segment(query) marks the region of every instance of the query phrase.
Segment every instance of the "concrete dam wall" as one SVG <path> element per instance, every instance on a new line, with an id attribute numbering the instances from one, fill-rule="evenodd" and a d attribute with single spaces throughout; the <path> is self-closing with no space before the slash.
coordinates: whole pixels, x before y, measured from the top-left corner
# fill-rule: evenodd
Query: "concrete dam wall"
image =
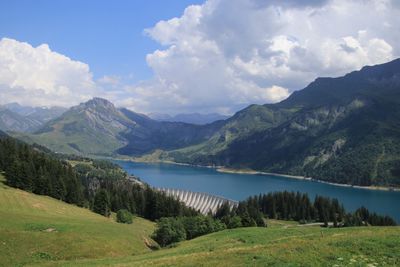
<path id="1" fill-rule="evenodd" d="M 225 202 L 228 202 L 231 207 L 238 205 L 238 202 L 236 201 L 221 197 L 205 193 L 194 192 L 180 189 L 159 188 L 158 190 L 165 192 L 167 195 L 172 196 L 178 199 L 186 204 L 187 206 L 199 211 L 203 214 L 207 214 L 210 210 L 212 213 L 216 213 L 217 208 Z"/>

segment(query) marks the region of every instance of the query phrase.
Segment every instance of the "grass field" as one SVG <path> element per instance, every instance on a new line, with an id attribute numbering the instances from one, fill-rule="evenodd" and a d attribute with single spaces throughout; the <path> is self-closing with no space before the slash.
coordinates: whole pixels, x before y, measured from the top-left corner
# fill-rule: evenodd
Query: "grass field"
<path id="1" fill-rule="evenodd" d="M 27 265 L 42 266 L 248 266 L 400 266 L 400 227 L 369 227 L 329 229 L 312 226 L 300 226 L 294 222 L 268 220 L 269 228 L 243 228 L 223 231 L 180 243 L 173 247 L 151 252 L 144 243 L 154 228 L 153 223 L 136 217 L 132 225 L 122 225 L 84 209 L 69 205 L 47 197 L 35 195 L 8 187 L 0 183 L 0 265 L 5 266 Z"/>
<path id="2" fill-rule="evenodd" d="M 318 227 L 303 227 L 293 224 L 286 224 L 282 222 L 272 222 L 271 228 L 243 228 L 232 230 L 227 230 L 180 243 L 175 247 L 146 254 L 121 258 L 85 261 L 59 262 L 56 266 L 187 266 L 369 266 L 400 266 L 400 227 L 376 227 L 329 229 L 325 229 Z"/>
<path id="3" fill-rule="evenodd" d="M 150 242 L 149 235 L 154 231 L 154 224 L 149 221 L 136 217 L 131 225 L 118 224 L 113 219 L 109 219 L 91 212 L 89 210 L 66 204 L 49 197 L 35 195 L 27 192 L 7 187 L 0 181 L 0 266 L 16 266 L 28 263 L 38 263 L 42 265 L 45 261 L 68 260 L 125 256 L 145 253 L 150 251 L 145 244 L 145 238 Z"/>

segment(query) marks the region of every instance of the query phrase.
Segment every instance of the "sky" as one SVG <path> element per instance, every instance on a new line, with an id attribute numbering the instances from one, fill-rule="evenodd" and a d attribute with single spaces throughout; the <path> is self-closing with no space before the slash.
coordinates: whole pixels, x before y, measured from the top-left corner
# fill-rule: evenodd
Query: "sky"
<path id="1" fill-rule="evenodd" d="M 0 104 L 12 102 L 33 106 L 73 106 L 96 96 L 107 98 L 118 106 L 126 107 L 138 112 L 149 113 L 153 112 L 174 114 L 194 112 L 231 114 L 248 105 L 279 102 L 320 76 L 339 76 L 367 65 L 385 63 L 400 56 L 400 1 L 392 0 L 215 0 L 200 1 L 192 0 L 123 1 L 33 0 L 2 0 L 0 4 Z"/>

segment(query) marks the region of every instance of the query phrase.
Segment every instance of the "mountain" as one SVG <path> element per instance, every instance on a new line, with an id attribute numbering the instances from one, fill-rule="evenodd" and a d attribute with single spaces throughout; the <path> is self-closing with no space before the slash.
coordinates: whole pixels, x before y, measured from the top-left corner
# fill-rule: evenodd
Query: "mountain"
<path id="1" fill-rule="evenodd" d="M 211 123 L 220 120 L 224 120 L 230 117 L 228 116 L 227 116 L 215 113 L 202 114 L 198 113 L 178 114 L 173 116 L 166 114 L 156 113 L 152 113 L 148 115 L 151 118 L 158 121 L 179 122 L 183 122 L 193 124 L 202 125 Z"/>
<path id="2" fill-rule="evenodd" d="M 10 110 L 3 107 L 0 107 L 0 129 L 4 131 L 9 131 L 28 132 L 39 127 L 40 127 L 41 123 L 36 120 L 26 117 L 23 116 Z"/>
<path id="3" fill-rule="evenodd" d="M 225 125 L 206 142 L 189 147 L 161 154 L 164 158 L 186 163 L 208 165 L 220 165 L 236 168 L 248 168 L 262 171 L 307 176 L 331 182 L 360 185 L 380 185 L 393 186 L 400 185 L 400 59 L 382 65 L 368 66 L 339 78 L 319 78 L 304 89 L 294 93 L 287 99 L 277 104 L 253 105 L 239 112 L 226 121 Z"/>
<path id="4" fill-rule="evenodd" d="M 121 112 L 131 120 L 136 122 L 136 126 L 127 133 L 124 133 L 124 137 L 128 140 L 128 144 L 117 151 L 119 154 L 130 155 L 140 155 L 160 149 L 165 150 L 170 150 L 184 147 L 203 142 L 209 139 L 214 133 L 218 129 L 222 126 L 223 121 L 219 121 L 203 126 L 179 122 L 159 122 L 151 119 L 144 115 L 133 112 L 127 109 L 121 109 Z"/>
<path id="5" fill-rule="evenodd" d="M 116 108 L 112 103 L 104 99 L 99 98 L 95 98 L 87 102 L 71 108 L 59 117 L 48 122 L 35 133 L 27 135 L 14 135 L 30 143 L 36 142 L 43 145 L 57 152 L 70 153 L 100 155 L 113 155 L 117 153 L 131 155 L 139 155 L 151 152 L 156 149 L 170 150 L 187 146 L 204 141 L 213 133 L 215 128 L 218 127 L 218 123 L 204 127 L 185 123 L 171 122 L 160 122 L 153 120 L 145 115 L 134 112 L 124 108 L 120 109 Z"/>
<path id="6" fill-rule="evenodd" d="M 34 107 L 22 106 L 17 103 L 12 103 L 0 106 L 0 129 L 5 131 L 28 132 L 33 132 L 41 127 L 45 123 L 61 115 L 67 109 L 60 107 Z"/>
<path id="7" fill-rule="evenodd" d="M 5 137 L 9 136 L 4 132 L 0 130 L 0 138 Z"/>
<path id="8" fill-rule="evenodd" d="M 47 122 L 56 118 L 62 115 L 68 109 L 61 107 L 36 107 L 34 111 L 33 112 L 26 115 L 26 117 L 40 122 L 42 125 Z"/>
<path id="9" fill-rule="evenodd" d="M 12 103 L 9 103 L 2 106 L 5 108 L 22 116 L 25 116 L 30 114 L 36 111 L 34 107 L 27 106 L 23 106 L 15 102 Z"/>
<path id="10" fill-rule="evenodd" d="M 59 117 L 46 123 L 37 131 L 28 137 L 34 141 L 44 145 L 57 152 L 74 153 L 105 154 L 112 152 L 127 143 L 121 134 L 129 129 L 134 123 L 127 118 L 108 101 L 99 98 L 95 98 L 87 102 L 71 108 Z"/>
<path id="11" fill-rule="evenodd" d="M 165 160 L 192 164 L 222 166 L 312 177 L 321 180 L 345 184 L 395 186 L 400 186 L 400 59 L 388 63 L 374 66 L 368 66 L 339 78 L 318 78 L 305 88 L 294 93 L 288 99 L 276 104 L 252 105 L 238 112 L 230 118 L 203 125 L 198 125 L 179 122 L 161 122 L 126 109 L 117 109 L 107 100 L 96 98 L 71 109 L 58 118 L 49 122 L 34 134 L 21 136 L 24 140 L 41 144 L 59 152 L 86 154 L 141 156 L 145 160 Z"/>

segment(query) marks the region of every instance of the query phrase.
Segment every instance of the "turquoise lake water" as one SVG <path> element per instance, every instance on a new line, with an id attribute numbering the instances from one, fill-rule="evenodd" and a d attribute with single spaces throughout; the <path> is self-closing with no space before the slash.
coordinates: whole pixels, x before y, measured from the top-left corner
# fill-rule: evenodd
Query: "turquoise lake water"
<path id="1" fill-rule="evenodd" d="M 215 169 L 159 163 L 154 164 L 119 161 L 115 161 L 130 174 L 137 176 L 143 181 L 155 187 L 173 188 L 189 190 L 196 192 L 203 192 L 221 196 L 235 200 L 242 200 L 252 195 L 263 193 L 278 191 L 298 191 L 309 194 L 312 199 L 318 194 L 319 195 L 337 198 L 342 203 L 348 211 L 352 211 L 361 206 L 367 207 L 370 211 L 374 211 L 383 215 L 390 215 L 400 223 L 400 192 L 386 191 L 379 191 L 336 186 L 310 181 L 287 178 L 278 176 L 219 173 Z"/>

